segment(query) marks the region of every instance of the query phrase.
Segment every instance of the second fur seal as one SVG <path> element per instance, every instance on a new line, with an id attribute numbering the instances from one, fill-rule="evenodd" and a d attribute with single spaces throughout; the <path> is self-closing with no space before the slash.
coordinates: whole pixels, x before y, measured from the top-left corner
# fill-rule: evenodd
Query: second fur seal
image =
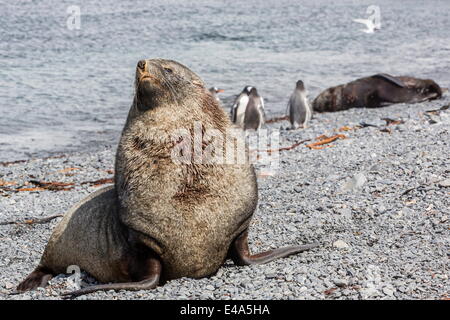
<path id="1" fill-rule="evenodd" d="M 247 163 L 231 164 L 189 161 L 183 161 L 173 156 L 179 145 L 179 136 L 173 134 L 181 130 L 190 141 L 203 147 L 205 141 L 195 137 L 193 128 L 198 123 L 202 133 L 211 129 L 224 134 L 232 125 L 226 114 L 207 90 L 203 81 L 192 71 L 178 62 L 160 59 L 141 60 L 136 67 L 135 96 L 118 147 L 116 161 L 115 185 L 96 192 L 72 208 L 59 223 L 52 234 L 38 266 L 17 288 L 18 292 L 34 289 L 39 286 L 45 286 L 50 278 L 60 273 L 65 273 L 68 266 L 77 265 L 105 284 L 90 286 L 68 294 L 72 297 L 100 290 L 140 290 L 154 288 L 167 280 L 185 277 L 199 278 L 214 274 L 228 257 L 238 265 L 260 264 L 316 247 L 316 244 L 280 248 L 257 254 L 250 254 L 247 238 L 249 226 L 257 205 L 258 197 L 256 176 L 252 165 Z M 175 153 L 186 156 L 188 149 Z M 234 136 L 224 138 L 234 140 Z"/>
<path id="2" fill-rule="evenodd" d="M 313 110 L 319 112 L 331 112 L 361 107 L 376 108 L 396 103 L 415 103 L 440 98 L 442 95 L 442 90 L 438 84 L 430 79 L 421 79 L 405 76 L 395 77 L 384 73 L 380 73 L 372 76 L 363 78 L 341 85 L 330 88 L 319 94 L 313 102 Z"/>

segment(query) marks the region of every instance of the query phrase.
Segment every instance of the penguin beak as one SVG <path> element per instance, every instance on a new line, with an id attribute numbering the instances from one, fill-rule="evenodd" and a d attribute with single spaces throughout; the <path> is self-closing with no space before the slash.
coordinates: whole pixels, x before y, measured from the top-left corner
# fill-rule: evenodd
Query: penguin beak
<path id="1" fill-rule="evenodd" d="M 224 91 L 224 89 L 219 89 L 218 88 L 217 93 L 223 93 Z"/>

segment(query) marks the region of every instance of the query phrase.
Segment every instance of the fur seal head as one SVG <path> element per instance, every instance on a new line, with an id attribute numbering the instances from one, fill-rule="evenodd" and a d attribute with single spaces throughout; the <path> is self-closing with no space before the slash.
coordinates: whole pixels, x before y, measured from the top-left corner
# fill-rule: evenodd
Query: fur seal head
<path id="1" fill-rule="evenodd" d="M 442 90 L 440 86 L 434 81 L 430 79 L 414 79 L 414 81 L 411 81 L 412 88 L 416 91 L 417 97 L 417 101 L 433 100 L 436 99 L 441 98 L 442 94 Z M 407 82 L 408 84 L 408 81 L 404 81 Z"/>
<path id="2" fill-rule="evenodd" d="M 136 69 L 135 85 L 136 91 L 136 103 L 139 110 L 143 111 L 163 105 L 167 103 L 182 103 L 190 95 L 194 92 L 204 92 L 205 88 L 205 84 L 202 79 L 186 67 L 179 63 L 171 60 L 157 59 L 139 60 Z"/>
<path id="3" fill-rule="evenodd" d="M 198 75 L 182 64 L 172 60 L 160 59 L 146 59 L 138 62 L 135 77 L 135 96 L 123 132 L 127 131 L 136 121 L 142 123 L 134 127 L 148 128 L 154 127 L 156 123 L 164 122 L 163 130 L 167 132 L 174 129 L 191 127 L 194 121 L 200 121 L 207 127 L 223 130 L 229 125 L 229 121 L 220 108 L 219 102 L 214 98 L 206 87 L 204 82 Z"/>

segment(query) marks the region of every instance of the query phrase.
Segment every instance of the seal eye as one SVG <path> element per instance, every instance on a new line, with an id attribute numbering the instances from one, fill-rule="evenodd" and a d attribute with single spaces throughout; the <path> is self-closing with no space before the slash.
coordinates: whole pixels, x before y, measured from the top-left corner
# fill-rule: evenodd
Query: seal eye
<path id="1" fill-rule="evenodd" d="M 169 68 L 164 68 L 164 71 L 168 73 L 173 73 L 173 70 Z"/>

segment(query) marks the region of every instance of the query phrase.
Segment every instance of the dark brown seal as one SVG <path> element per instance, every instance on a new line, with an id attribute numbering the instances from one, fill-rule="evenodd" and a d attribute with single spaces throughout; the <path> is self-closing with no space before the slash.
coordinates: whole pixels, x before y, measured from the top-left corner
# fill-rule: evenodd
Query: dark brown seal
<path id="1" fill-rule="evenodd" d="M 174 61 L 157 59 L 139 61 L 136 72 L 136 93 L 117 151 L 115 185 L 95 193 L 69 211 L 53 232 L 39 265 L 18 287 L 18 292 L 45 285 L 53 275 L 64 272 L 69 265 L 77 265 L 100 281 L 113 283 L 87 287 L 68 294 L 75 296 L 100 290 L 123 289 L 132 290 L 151 289 L 167 280 L 183 277 L 199 278 L 214 274 L 229 256 L 237 265 L 259 264 L 267 262 L 315 247 L 315 244 L 282 248 L 254 255 L 250 253 L 247 242 L 248 228 L 258 200 L 256 177 L 252 166 L 247 163 L 238 164 L 185 162 L 174 161 L 173 151 L 178 142 L 172 138 L 175 131 L 186 128 L 192 136 L 192 127 L 199 122 L 202 131 L 213 129 L 221 133 L 233 127 L 227 115 L 208 91 L 200 78 L 186 67 Z"/>
<path id="2" fill-rule="evenodd" d="M 386 74 L 377 74 L 375 75 L 355 80 L 346 84 L 333 87 L 326 90 L 319 94 L 313 102 L 313 110 L 319 112 L 331 112 L 361 107 L 374 108 L 396 103 L 415 103 L 440 98 L 442 95 L 442 91 L 438 84 L 429 79 L 420 79 L 404 76 L 396 77 Z"/>

